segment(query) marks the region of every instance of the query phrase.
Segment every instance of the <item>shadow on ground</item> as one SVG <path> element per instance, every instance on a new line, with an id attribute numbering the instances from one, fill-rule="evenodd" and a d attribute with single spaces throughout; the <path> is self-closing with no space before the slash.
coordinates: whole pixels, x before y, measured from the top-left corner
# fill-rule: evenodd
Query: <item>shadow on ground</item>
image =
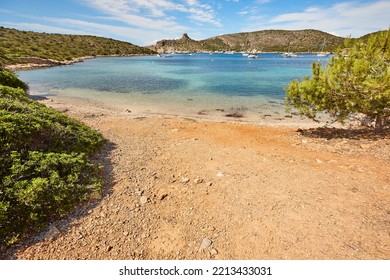
<path id="1" fill-rule="evenodd" d="M 320 128 L 303 129 L 299 129 L 297 132 L 306 137 L 315 138 L 321 138 L 330 140 L 333 139 L 339 139 L 360 140 L 373 140 L 390 139 L 390 128 L 383 129 L 382 131 L 376 131 L 372 129 L 367 128 L 355 129 L 333 128 L 327 127 L 318 127 Z"/>

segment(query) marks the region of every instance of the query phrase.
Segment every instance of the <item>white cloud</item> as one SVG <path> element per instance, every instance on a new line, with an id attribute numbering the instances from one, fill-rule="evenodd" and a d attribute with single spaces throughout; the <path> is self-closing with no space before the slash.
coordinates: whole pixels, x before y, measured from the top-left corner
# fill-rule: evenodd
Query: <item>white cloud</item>
<path id="1" fill-rule="evenodd" d="M 130 25 L 151 29 L 158 29 L 169 28 L 180 25 L 173 16 L 169 16 L 169 13 L 180 13 L 193 20 L 203 23 L 209 23 L 219 27 L 221 24 L 215 16 L 215 12 L 211 6 L 207 4 L 202 4 L 196 0 L 189 0 L 180 3 L 171 1 L 161 0 L 154 1 L 146 0 L 83 0 L 87 5 L 96 9 L 118 20 Z"/>
<path id="2" fill-rule="evenodd" d="M 155 44 L 156 38 L 161 39 L 161 36 L 165 36 L 169 38 L 173 37 L 178 32 L 184 32 L 180 29 L 172 29 L 166 32 L 155 30 L 149 30 L 141 29 L 137 27 L 119 26 L 112 25 L 80 20 L 71 19 L 67 18 L 43 18 L 42 20 L 58 25 L 63 26 L 67 26 L 72 28 L 76 28 L 79 30 L 83 30 L 83 34 L 87 34 L 101 36 L 111 38 L 118 38 L 121 40 L 125 40 L 135 44 L 146 45 Z M 142 41 L 139 40 L 142 38 Z"/>
<path id="3" fill-rule="evenodd" d="M 54 26 L 35 23 L 19 22 L 21 23 L 10 22 L 0 21 L 0 25 L 2 26 L 6 26 L 10 28 L 13 28 L 23 30 L 34 30 L 37 32 L 57 33 L 62 34 L 88 35 L 90 35 L 89 34 L 79 29 L 75 29 L 59 27 Z"/>
<path id="4" fill-rule="evenodd" d="M 296 13 L 289 13 L 278 15 L 259 28 L 264 29 L 264 27 L 275 29 L 304 29 L 309 28 L 318 29 L 345 37 L 347 36 L 358 37 L 373 31 L 380 29 L 387 29 L 390 25 L 389 15 L 390 7 L 390 1 L 378 1 L 369 3 L 349 2 L 339 3 L 329 7 L 310 7 L 302 12 Z"/>

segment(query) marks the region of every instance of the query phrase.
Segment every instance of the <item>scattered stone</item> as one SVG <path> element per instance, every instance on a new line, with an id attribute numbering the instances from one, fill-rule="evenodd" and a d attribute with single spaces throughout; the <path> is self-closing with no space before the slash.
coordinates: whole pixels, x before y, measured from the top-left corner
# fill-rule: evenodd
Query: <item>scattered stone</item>
<path id="1" fill-rule="evenodd" d="M 371 145 L 369 144 L 362 144 L 361 143 L 360 148 L 364 150 L 369 149 Z"/>
<path id="2" fill-rule="evenodd" d="M 60 232 L 56 226 L 52 226 L 46 233 L 44 236 L 45 241 L 46 240 L 57 237 L 59 234 L 60 236 Z"/>
<path id="3" fill-rule="evenodd" d="M 138 189 L 136 190 L 135 191 L 135 195 L 141 196 L 143 193 L 143 191 L 139 189 Z"/>
<path id="4" fill-rule="evenodd" d="M 128 113 L 131 113 L 132 111 L 128 109 L 126 109 L 127 114 Z"/>
<path id="5" fill-rule="evenodd" d="M 324 162 L 322 160 L 318 159 L 316 159 L 316 161 L 318 164 L 322 164 Z"/>
<path id="6" fill-rule="evenodd" d="M 212 182 L 208 182 L 207 184 L 208 186 L 212 186 L 213 183 Z"/>
<path id="7" fill-rule="evenodd" d="M 359 167 L 358 166 L 357 171 L 360 173 L 365 173 L 365 170 L 363 168 Z"/>
<path id="8" fill-rule="evenodd" d="M 208 248 L 212 245 L 212 240 L 206 237 L 206 238 L 203 239 L 198 251 L 198 252 L 202 252 Z"/>
<path id="9" fill-rule="evenodd" d="M 140 201 L 140 202 L 142 205 L 147 203 L 148 201 L 148 197 L 146 196 L 141 196 Z"/>
<path id="10" fill-rule="evenodd" d="M 182 183 L 184 184 L 186 184 L 191 181 L 190 180 L 188 177 L 184 177 L 183 179 L 182 177 Z"/>
<path id="11" fill-rule="evenodd" d="M 218 171 L 216 175 L 218 177 L 223 177 L 224 176 L 223 172 L 219 171 Z"/>
<path id="12" fill-rule="evenodd" d="M 203 182 L 203 179 L 202 179 L 198 177 L 194 179 L 194 183 L 197 184 L 199 184 Z"/>
<path id="13" fill-rule="evenodd" d="M 129 234 L 129 232 L 125 231 L 123 233 L 124 236 L 128 236 Z"/>
<path id="14" fill-rule="evenodd" d="M 213 248 L 210 250 L 210 254 L 213 256 L 217 255 L 218 253 L 218 251 L 214 248 Z"/>

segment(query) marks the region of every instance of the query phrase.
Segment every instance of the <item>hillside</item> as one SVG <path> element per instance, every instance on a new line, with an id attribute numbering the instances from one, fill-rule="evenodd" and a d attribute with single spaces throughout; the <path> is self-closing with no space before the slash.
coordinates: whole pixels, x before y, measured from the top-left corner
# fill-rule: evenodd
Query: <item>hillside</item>
<path id="1" fill-rule="evenodd" d="M 105 55 L 114 55 L 121 56 L 132 55 L 151 54 L 154 52 L 149 49 L 121 41 L 93 36 L 77 35 L 50 34 L 25 31 L 0 27 L 0 65 L 21 64 L 29 63 L 44 64 L 51 64 L 55 65 L 64 61 L 71 61 L 77 58 L 83 57 Z"/>
<path id="2" fill-rule="evenodd" d="M 284 52 L 288 50 L 295 52 L 318 52 L 323 44 L 324 46 L 324 51 L 332 51 L 345 40 L 344 38 L 338 37 L 322 31 L 314 30 L 300 30 L 296 31 L 276 30 L 263 30 L 265 31 L 250 32 L 222 35 L 199 41 L 189 38 L 187 34 L 183 34 L 182 38 L 177 40 L 162 40 L 150 48 L 158 52 L 191 52 L 214 51 L 233 51 L 256 52 Z"/>

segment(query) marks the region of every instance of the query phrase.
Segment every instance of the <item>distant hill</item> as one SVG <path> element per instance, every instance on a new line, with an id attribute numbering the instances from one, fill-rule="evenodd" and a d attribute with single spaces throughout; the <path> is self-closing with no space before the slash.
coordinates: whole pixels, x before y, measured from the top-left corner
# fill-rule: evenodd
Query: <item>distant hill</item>
<path id="1" fill-rule="evenodd" d="M 182 39 L 172 40 L 162 40 L 157 42 L 155 46 L 150 46 L 149 48 L 158 52 L 192 52 L 225 51 L 252 52 L 285 52 L 289 50 L 293 52 L 318 52 L 323 45 L 323 51 L 334 51 L 339 45 L 343 43 L 344 38 L 335 36 L 325 32 L 310 29 L 308 30 L 289 31 L 285 30 L 268 30 L 253 32 L 248 32 L 222 35 L 203 40 L 197 41 L 190 38 L 187 34 L 183 34 Z"/>
<path id="2" fill-rule="evenodd" d="M 0 66 L 3 65 L 30 63 L 51 63 L 55 64 L 60 61 L 70 61 L 76 58 L 103 55 L 107 56 L 111 55 L 122 56 L 135 55 L 154 54 L 152 50 L 129 43 L 116 40 L 92 36 L 76 35 L 51 34 L 26 31 L 21 31 L 4 27 L 0 27 Z"/>
<path id="3" fill-rule="evenodd" d="M 367 41 L 370 36 L 372 35 L 376 35 L 378 34 L 388 32 L 385 30 L 381 30 L 383 31 L 378 31 L 370 33 L 367 34 L 359 38 L 366 41 Z"/>

